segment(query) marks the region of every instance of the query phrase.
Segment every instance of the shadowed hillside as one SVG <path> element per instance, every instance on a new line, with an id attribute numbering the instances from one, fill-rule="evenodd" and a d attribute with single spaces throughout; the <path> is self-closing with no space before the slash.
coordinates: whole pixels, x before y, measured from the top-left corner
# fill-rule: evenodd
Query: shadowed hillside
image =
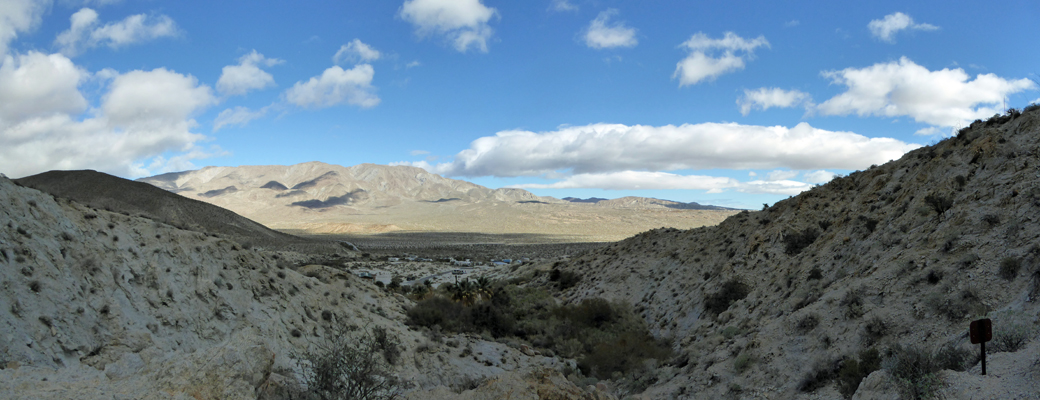
<path id="1" fill-rule="evenodd" d="M 913 398 L 938 393 L 954 398 L 1006 398 L 1025 393 L 1035 394 L 1040 365 L 1036 340 L 1040 278 L 1040 109 L 1034 105 L 1022 114 L 1015 112 L 976 123 L 938 144 L 912 151 L 898 160 L 848 175 L 757 212 L 742 212 L 715 226 L 689 230 L 661 229 L 646 232 L 554 266 L 587 277 L 563 295 L 572 303 L 598 295 L 628 302 L 653 326 L 657 336 L 671 341 L 684 355 L 656 373 L 658 381 L 646 393 L 653 398 L 735 396 L 756 398 L 835 397 L 880 398 Z M 1015 345 L 991 351 L 988 377 L 980 377 L 976 347 L 968 344 L 968 322 L 981 317 L 993 318 L 995 336 Z M 901 369 L 913 360 L 924 362 Z"/>
<path id="2" fill-rule="evenodd" d="M 275 231 L 233 212 L 204 202 L 183 197 L 144 183 L 132 181 L 90 170 L 75 171 L 51 171 L 15 180 L 18 184 L 48 193 L 58 197 L 70 199 L 94 208 L 148 218 L 185 229 L 230 236 L 240 242 L 271 247 L 286 247 L 294 245 L 299 248 L 320 247 L 336 248 L 335 245 L 318 244 L 313 241 Z M 215 196 L 235 190 L 223 190 Z"/>

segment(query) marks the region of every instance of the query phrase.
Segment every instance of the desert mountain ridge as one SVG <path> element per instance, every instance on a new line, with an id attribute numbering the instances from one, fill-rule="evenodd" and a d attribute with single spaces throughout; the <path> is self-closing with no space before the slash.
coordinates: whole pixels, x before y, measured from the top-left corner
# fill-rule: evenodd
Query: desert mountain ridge
<path id="1" fill-rule="evenodd" d="M 445 178 L 416 167 L 364 164 L 348 167 L 317 162 L 308 162 L 289 166 L 206 167 L 198 170 L 164 174 L 138 180 L 186 197 L 220 206 L 276 229 L 309 233 L 382 233 L 391 231 L 513 233 L 542 234 L 596 241 L 620 239 L 645 230 L 662 227 L 687 228 L 717 223 L 738 210 L 714 206 L 635 197 L 606 200 L 593 199 L 578 201 L 535 195 L 525 190 L 509 188 L 491 189 L 465 181 Z"/>

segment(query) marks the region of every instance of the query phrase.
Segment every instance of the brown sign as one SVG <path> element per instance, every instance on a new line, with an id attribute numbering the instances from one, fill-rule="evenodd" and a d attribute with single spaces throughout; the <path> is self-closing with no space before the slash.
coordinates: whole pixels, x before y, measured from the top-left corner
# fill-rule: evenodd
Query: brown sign
<path id="1" fill-rule="evenodd" d="M 972 344 L 977 344 L 987 342 L 992 339 L 992 325 L 991 320 L 987 318 L 974 321 L 970 323 L 970 339 Z"/>

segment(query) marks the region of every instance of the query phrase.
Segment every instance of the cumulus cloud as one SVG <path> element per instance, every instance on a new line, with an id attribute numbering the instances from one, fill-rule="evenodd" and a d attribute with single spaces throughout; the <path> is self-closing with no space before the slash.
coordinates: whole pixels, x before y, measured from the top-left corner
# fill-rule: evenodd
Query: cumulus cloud
<path id="1" fill-rule="evenodd" d="M 467 52 L 471 47 L 486 53 L 488 49 L 488 43 L 494 31 L 488 24 L 491 18 L 497 15 L 497 9 L 487 7 L 479 0 L 406 0 L 400 9 L 399 16 L 404 20 L 414 25 L 417 33 L 421 36 L 427 36 L 433 34 L 442 35 L 451 42 L 456 50 L 460 52 Z"/>
<path id="2" fill-rule="evenodd" d="M 78 89 L 79 84 L 90 75 L 87 72 L 76 66 L 67 58 L 59 54 L 47 55 L 37 52 L 30 52 L 24 55 L 4 56 L 0 70 L 0 124 L 7 125 L 20 122 L 30 118 L 49 116 L 55 114 L 75 114 L 84 111 L 88 105 L 86 100 Z"/>
<path id="3" fill-rule="evenodd" d="M 70 19 L 71 25 L 69 29 L 59 34 L 54 43 L 59 46 L 63 54 L 71 57 L 79 54 L 84 50 L 104 45 L 113 49 L 132 44 L 163 37 L 176 36 L 177 28 L 173 20 L 165 15 L 153 16 L 147 16 L 143 14 L 132 15 L 119 22 L 111 23 L 99 26 L 98 16 L 97 12 L 89 8 L 83 8 L 72 15 Z"/>
<path id="4" fill-rule="evenodd" d="M 223 67 L 221 75 L 216 84 L 216 89 L 226 96 L 243 95 L 252 90 L 261 89 L 275 85 L 273 76 L 259 67 L 270 67 L 284 62 L 284 60 L 268 58 L 254 50 L 249 54 L 239 57 L 239 65 L 231 65 Z"/>
<path id="5" fill-rule="evenodd" d="M 49 7 L 47 2 L 31 0 L 5 0 L 0 8 L 0 56 L 6 55 L 9 43 L 16 38 L 19 32 L 26 32 L 38 24 L 44 11 Z"/>
<path id="6" fill-rule="evenodd" d="M 355 39 L 349 43 L 341 46 L 334 56 L 333 60 L 335 64 L 348 63 L 368 62 L 377 60 L 381 58 L 381 53 L 372 47 L 362 42 L 358 39 Z"/>
<path id="7" fill-rule="evenodd" d="M 767 173 L 767 181 L 780 181 L 793 179 L 799 175 L 799 171 L 783 170 L 775 170 Z"/>
<path id="8" fill-rule="evenodd" d="M 967 125 L 970 121 L 987 118 L 1000 112 L 1001 103 L 1005 96 L 1022 91 L 1037 89 L 1036 84 L 1027 78 L 1008 80 L 993 74 L 979 74 L 973 80 L 961 69 L 931 71 L 904 57 L 897 61 L 877 64 L 863 68 L 849 68 L 838 71 L 826 71 L 821 74 L 836 84 L 846 86 L 848 90 L 818 105 L 816 110 L 825 115 L 846 115 L 854 113 L 860 116 L 910 117 L 919 122 L 942 127 L 957 127 Z"/>
<path id="9" fill-rule="evenodd" d="M 893 43 L 895 34 L 903 30 L 911 29 L 912 30 L 933 31 L 939 29 L 939 27 L 925 23 L 915 23 L 911 17 L 901 12 L 897 12 L 889 15 L 880 20 L 873 20 L 869 22 L 868 27 L 874 37 L 886 42 Z"/>
<path id="10" fill-rule="evenodd" d="M 812 103 L 811 96 L 807 93 L 796 90 L 787 91 L 779 88 L 761 88 L 754 90 L 744 89 L 744 96 L 737 99 L 741 114 L 747 116 L 752 109 L 765 110 L 775 107 L 782 108 L 789 108 L 804 105 L 808 108 L 812 108 Z"/>
<path id="11" fill-rule="evenodd" d="M 371 85 L 374 75 L 374 70 L 370 64 L 359 64 L 350 69 L 345 70 L 339 66 L 334 66 L 327 69 L 319 76 L 310 78 L 307 82 L 298 82 L 285 92 L 286 100 L 301 107 L 312 108 L 323 108 L 333 106 L 344 102 L 364 108 L 375 107 L 381 101 L 374 93 L 375 88 Z"/>
<path id="12" fill-rule="evenodd" d="M 268 111 L 270 106 L 254 111 L 246 107 L 236 106 L 236 107 L 222 110 L 214 120 L 213 127 L 214 132 L 226 126 L 244 126 L 253 120 L 263 117 Z"/>
<path id="13" fill-rule="evenodd" d="M 446 176 L 494 176 L 501 177 L 534 176 L 563 172 L 570 174 L 605 173 L 636 170 L 655 171 L 693 170 L 714 168 L 739 169 L 783 168 L 801 170 L 830 168 L 839 169 L 858 169 L 892 160 L 919 146 L 888 138 L 868 138 L 854 133 L 827 131 L 802 123 L 792 128 L 743 125 L 732 123 L 704 123 L 698 124 L 656 126 L 605 124 L 565 127 L 553 132 L 505 131 L 473 141 L 469 148 L 456 154 L 451 162 L 432 165 L 421 163 L 412 164 Z"/>
<path id="14" fill-rule="evenodd" d="M 23 176 L 53 169 L 77 169 L 88 168 L 131 177 L 166 171 L 168 167 L 190 165 L 190 160 L 215 154 L 196 145 L 207 138 L 191 131 L 197 126 L 193 116 L 216 102 L 212 90 L 189 75 L 182 75 L 162 68 L 149 71 L 133 71 L 122 74 L 104 73 L 109 79 L 100 106 L 91 106 L 76 87 L 91 77 L 61 54 L 45 55 L 34 51 L 17 57 L 6 56 L 0 69 L 0 129 L 0 171 L 11 176 Z"/>
<path id="15" fill-rule="evenodd" d="M 741 37 L 732 32 L 726 32 L 722 38 L 713 39 L 702 33 L 697 33 L 679 46 L 690 52 L 688 56 L 678 63 L 672 79 L 679 77 L 680 86 L 693 85 L 705 80 L 712 80 L 723 74 L 739 70 L 744 68 L 746 60 L 752 58 L 754 49 L 764 46 L 769 47 L 768 41 L 762 36 L 749 40 Z"/>
<path id="16" fill-rule="evenodd" d="M 633 47 L 639 43 L 635 37 L 636 29 L 625 26 L 622 22 L 611 23 L 610 19 L 618 14 L 617 9 L 609 9 L 602 12 L 590 23 L 583 36 L 587 46 L 596 49 L 601 49 L 619 47 Z"/>

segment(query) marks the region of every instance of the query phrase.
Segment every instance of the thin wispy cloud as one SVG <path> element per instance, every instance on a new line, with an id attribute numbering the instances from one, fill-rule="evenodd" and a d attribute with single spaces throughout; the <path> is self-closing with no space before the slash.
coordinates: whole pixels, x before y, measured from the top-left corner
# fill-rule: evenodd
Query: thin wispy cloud
<path id="1" fill-rule="evenodd" d="M 590 24 L 586 29 L 583 36 L 586 45 L 591 48 L 598 49 L 603 49 L 619 47 L 635 47 L 638 43 L 636 36 L 636 30 L 627 26 L 622 22 L 614 22 L 610 19 L 618 15 L 618 9 L 609 9 L 600 13 Z"/>
<path id="2" fill-rule="evenodd" d="M 71 27 L 57 36 L 55 43 L 63 54 L 70 57 L 75 56 L 86 50 L 100 46 L 107 46 L 114 49 L 133 44 L 159 38 L 176 36 L 178 32 L 177 26 L 171 18 L 165 15 L 151 16 L 140 14 L 129 16 L 121 21 L 100 25 L 98 13 L 91 8 L 83 8 L 70 17 Z"/>
<path id="3" fill-rule="evenodd" d="M 382 53 L 369 45 L 362 42 L 358 39 L 353 39 L 350 43 L 342 45 L 333 57 L 334 64 L 351 63 L 349 64 L 368 62 L 378 60 L 382 57 Z"/>
<path id="4" fill-rule="evenodd" d="M 809 108 L 813 107 L 811 96 L 807 93 L 796 90 L 785 90 L 778 88 L 761 88 L 754 90 L 745 89 L 743 96 L 737 99 L 737 103 L 740 109 L 741 115 L 747 116 L 751 110 L 755 109 L 764 111 L 770 108 L 788 108 L 802 106 Z"/>
<path id="5" fill-rule="evenodd" d="M 883 41 L 891 43 L 895 43 L 895 36 L 898 32 L 906 30 L 935 31 L 940 27 L 925 23 L 915 23 L 911 17 L 901 12 L 895 12 L 895 13 L 887 15 L 882 19 L 878 20 L 871 20 L 868 24 L 868 28 L 873 36 Z"/>

